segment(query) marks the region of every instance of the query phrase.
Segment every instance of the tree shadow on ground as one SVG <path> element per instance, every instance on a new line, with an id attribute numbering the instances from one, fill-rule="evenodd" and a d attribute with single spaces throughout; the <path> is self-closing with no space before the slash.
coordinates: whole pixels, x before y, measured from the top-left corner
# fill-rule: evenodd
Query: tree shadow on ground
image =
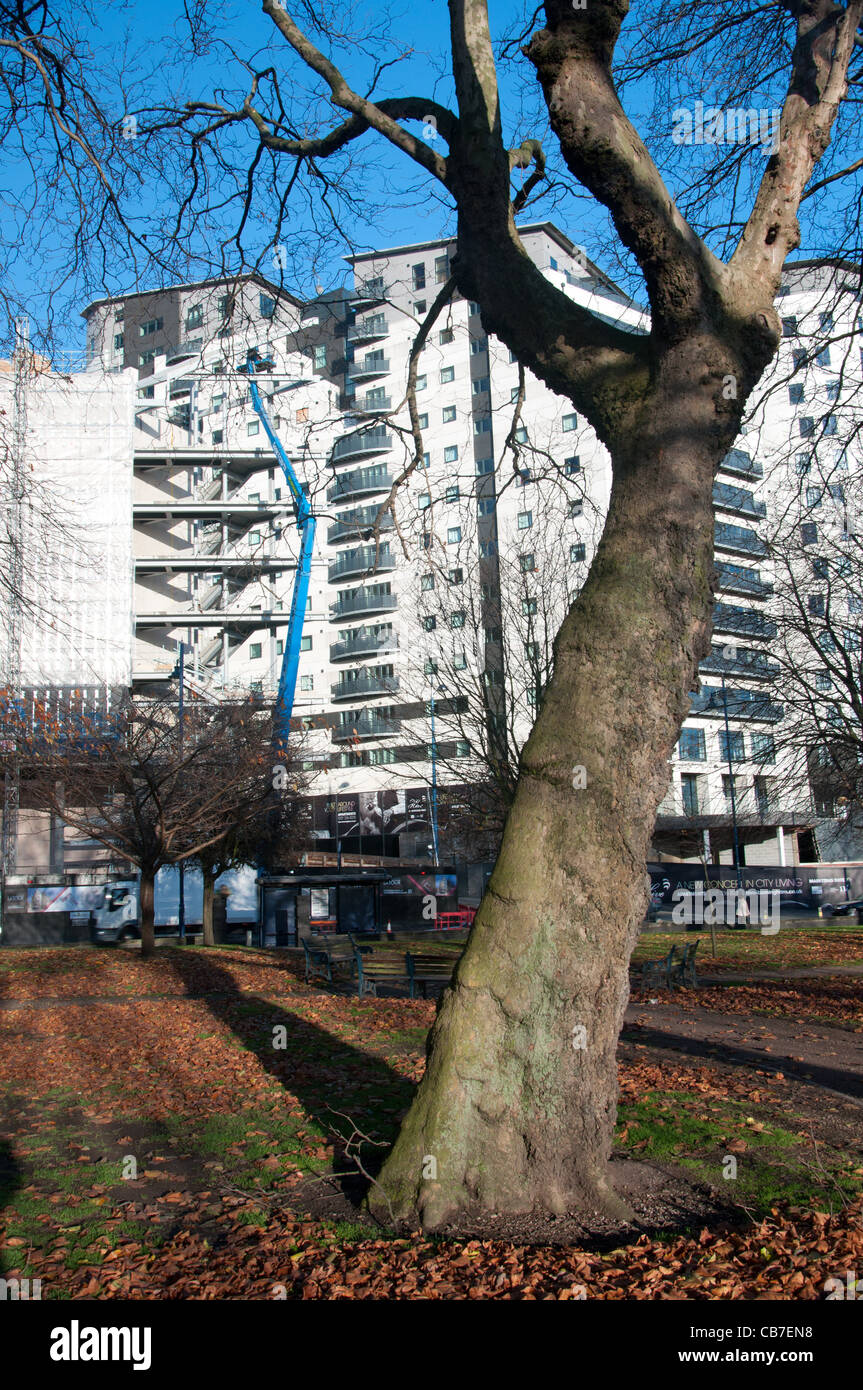
<path id="1" fill-rule="evenodd" d="M 362 1147 L 361 1163 L 373 1178 L 396 1136 L 400 1116 L 413 1100 L 414 1084 L 376 1056 L 346 1042 L 333 1033 L 285 1007 L 256 994 L 240 990 L 229 971 L 216 961 L 196 955 L 194 966 L 195 993 L 214 1018 L 227 1025 L 238 1040 L 301 1106 L 335 1146 L 334 1173 L 346 1198 L 358 1204 L 369 1184 L 345 1149 L 352 1125 L 378 1145 Z M 190 957 L 181 951 L 170 953 L 170 965 L 184 982 L 192 980 L 193 972 Z"/>

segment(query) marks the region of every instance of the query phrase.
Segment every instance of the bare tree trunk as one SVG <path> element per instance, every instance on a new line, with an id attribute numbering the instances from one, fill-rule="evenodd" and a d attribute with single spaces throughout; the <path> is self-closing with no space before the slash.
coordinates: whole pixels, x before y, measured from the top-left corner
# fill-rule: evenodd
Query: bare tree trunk
<path id="1" fill-rule="evenodd" d="M 141 953 L 142 957 L 151 957 L 155 951 L 155 930 L 154 889 L 155 875 L 152 870 L 146 870 L 142 868 L 139 887 L 140 905 Z"/>
<path id="2" fill-rule="evenodd" d="M 416 1213 L 429 1230 L 467 1210 L 564 1212 L 578 1207 L 622 1212 L 606 1173 L 616 1115 L 618 1037 L 628 997 L 628 963 L 647 901 L 646 857 L 656 811 L 668 785 L 668 760 L 697 680 L 697 663 L 708 650 L 713 564 L 712 474 L 718 455 L 703 439 L 700 458 L 687 435 L 692 413 L 668 415 L 670 400 L 657 407 L 650 457 L 614 456 L 614 484 L 607 527 L 591 572 L 557 639 L 555 672 L 522 761 L 522 772 L 500 854 L 466 948 L 430 1035 L 427 1072 L 371 1199 L 378 1215 L 404 1220 Z"/>
<path id="3" fill-rule="evenodd" d="M 202 926 L 202 944 L 207 947 L 216 945 L 214 934 L 213 912 L 215 873 L 212 868 L 202 865 L 203 883 Z"/>

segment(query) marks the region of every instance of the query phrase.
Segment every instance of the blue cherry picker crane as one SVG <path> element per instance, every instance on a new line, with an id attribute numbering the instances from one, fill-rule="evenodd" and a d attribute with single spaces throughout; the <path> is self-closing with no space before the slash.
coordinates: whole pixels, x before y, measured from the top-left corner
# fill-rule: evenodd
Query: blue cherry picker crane
<path id="1" fill-rule="evenodd" d="M 272 373 L 276 367 L 272 358 L 262 358 L 257 349 L 251 349 L 236 370 L 247 375 L 252 404 L 262 423 L 289 487 L 300 537 L 300 547 L 273 720 L 272 743 L 275 756 L 280 759 L 286 759 L 289 734 L 297 680 L 302 631 L 307 605 L 316 522 L 309 499 L 304 491 L 288 456 L 271 423 L 260 394 L 255 374 Z"/>

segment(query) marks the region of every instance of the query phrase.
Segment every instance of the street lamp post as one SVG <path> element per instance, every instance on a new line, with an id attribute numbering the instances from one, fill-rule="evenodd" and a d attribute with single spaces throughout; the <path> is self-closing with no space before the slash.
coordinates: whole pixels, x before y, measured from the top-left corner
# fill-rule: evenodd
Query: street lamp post
<path id="1" fill-rule="evenodd" d="M 729 783 L 732 817 L 733 839 L 733 855 L 738 891 L 742 885 L 739 849 L 739 842 L 734 775 L 732 762 L 726 682 L 724 671 L 721 677 L 721 682 L 726 738 L 726 756 L 729 773 Z"/>
<path id="2" fill-rule="evenodd" d="M 430 704 L 431 734 L 432 785 L 431 794 L 431 812 L 434 867 L 439 868 L 438 798 L 437 791 L 437 756 L 435 726 L 435 689 L 432 683 Z M 446 687 L 440 686 L 437 693 L 446 694 Z"/>

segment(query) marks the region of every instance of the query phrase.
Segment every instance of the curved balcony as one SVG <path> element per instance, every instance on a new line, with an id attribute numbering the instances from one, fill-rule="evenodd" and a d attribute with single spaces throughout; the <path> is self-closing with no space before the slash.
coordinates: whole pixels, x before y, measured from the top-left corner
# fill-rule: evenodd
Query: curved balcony
<path id="1" fill-rule="evenodd" d="M 722 648 L 714 647 L 709 655 L 700 662 L 699 671 L 703 673 L 742 675 L 758 679 L 771 679 L 778 675 L 780 668 L 778 664 L 770 661 L 765 651 L 753 649 L 734 649 L 735 655 L 724 656 Z"/>
<path id="2" fill-rule="evenodd" d="M 398 608 L 398 597 L 393 593 L 372 594 L 360 589 L 344 599 L 339 600 L 331 606 L 331 619 L 334 620 L 375 613 L 392 612 Z"/>
<path id="3" fill-rule="evenodd" d="M 758 570 L 750 570 L 745 567 L 719 562 L 716 566 L 719 582 L 719 588 L 721 592 L 757 598 L 765 598 L 773 593 L 773 585 L 763 581 Z"/>
<path id="4" fill-rule="evenodd" d="M 399 678 L 395 676 L 390 677 L 374 676 L 369 675 L 349 680 L 341 679 L 331 686 L 332 698 L 337 701 L 356 698 L 391 695 L 399 690 Z"/>
<path id="5" fill-rule="evenodd" d="M 343 539 L 364 538 L 372 532 L 379 509 L 373 505 L 365 508 L 361 508 L 337 518 L 336 523 L 327 530 L 328 543 L 333 544 Z M 393 529 L 393 517 L 386 513 L 380 520 L 379 527 L 382 532 Z"/>
<path id="6" fill-rule="evenodd" d="M 725 456 L 720 465 L 721 469 L 741 477 L 752 479 L 761 479 L 764 474 L 763 465 L 758 461 L 752 458 L 745 450 L 734 448 Z"/>
<path id="7" fill-rule="evenodd" d="M 736 689 L 726 689 L 728 718 L 757 720 L 770 723 L 778 723 L 784 716 L 784 706 L 773 703 L 767 693 Z M 722 688 L 708 686 L 691 695 L 690 715 L 723 719 L 726 711 Z"/>
<path id="8" fill-rule="evenodd" d="M 755 499 L 752 493 L 746 489 L 714 481 L 712 498 L 714 507 L 731 512 L 745 518 L 757 519 L 766 517 L 767 513 L 766 503 Z"/>
<path id="9" fill-rule="evenodd" d="M 717 602 L 714 608 L 713 621 L 713 629 L 715 633 L 739 634 L 755 638 L 771 639 L 777 635 L 777 623 L 752 609 L 742 608 Z"/>
<path id="10" fill-rule="evenodd" d="M 330 645 L 329 653 L 330 661 L 333 662 L 385 655 L 399 650 L 398 636 L 392 632 L 383 634 L 371 632 L 360 628 L 347 640 L 334 643 Z"/>
<path id="11" fill-rule="evenodd" d="M 745 556 L 754 556 L 763 557 L 768 554 L 768 548 L 766 542 L 754 532 L 748 529 L 721 522 L 716 522 L 714 528 L 714 543 L 717 548 Z"/>
<path id="12" fill-rule="evenodd" d="M 336 503 L 346 500 L 389 490 L 393 481 L 393 476 L 385 466 L 354 470 L 341 474 L 327 491 L 326 497 L 328 503 Z"/>
<path id="13" fill-rule="evenodd" d="M 393 571 L 396 567 L 395 557 L 382 547 L 376 554 L 376 547 L 373 545 L 342 553 L 334 564 L 328 567 L 328 581 L 332 583 L 352 576 Z"/>
<path id="14" fill-rule="evenodd" d="M 373 359 L 362 362 L 354 362 L 346 376 L 345 389 L 347 394 L 351 394 L 350 388 L 353 383 L 376 379 L 388 375 L 390 371 L 390 360 L 386 358 Z"/>
<path id="15" fill-rule="evenodd" d="M 340 724 L 332 729 L 332 738 L 334 742 L 353 741 L 358 738 L 374 738 L 393 735 L 399 732 L 401 726 L 400 721 L 368 713 L 364 713 L 361 717 L 350 723 Z"/>
<path id="16" fill-rule="evenodd" d="M 383 426 L 361 431 L 356 431 L 346 435 L 336 441 L 332 453 L 332 462 L 337 463 L 389 451 L 393 444 L 392 436 Z"/>
<path id="17" fill-rule="evenodd" d="M 377 304 L 386 302 L 388 294 L 388 288 L 382 276 L 374 276 L 362 281 L 358 281 L 352 291 L 348 291 L 348 302 L 351 307 L 357 309 L 372 307 Z"/>
<path id="18" fill-rule="evenodd" d="M 359 320 L 348 328 L 347 335 L 347 341 L 355 343 L 364 343 L 384 339 L 389 335 L 389 325 L 385 315 L 373 315 Z"/>

